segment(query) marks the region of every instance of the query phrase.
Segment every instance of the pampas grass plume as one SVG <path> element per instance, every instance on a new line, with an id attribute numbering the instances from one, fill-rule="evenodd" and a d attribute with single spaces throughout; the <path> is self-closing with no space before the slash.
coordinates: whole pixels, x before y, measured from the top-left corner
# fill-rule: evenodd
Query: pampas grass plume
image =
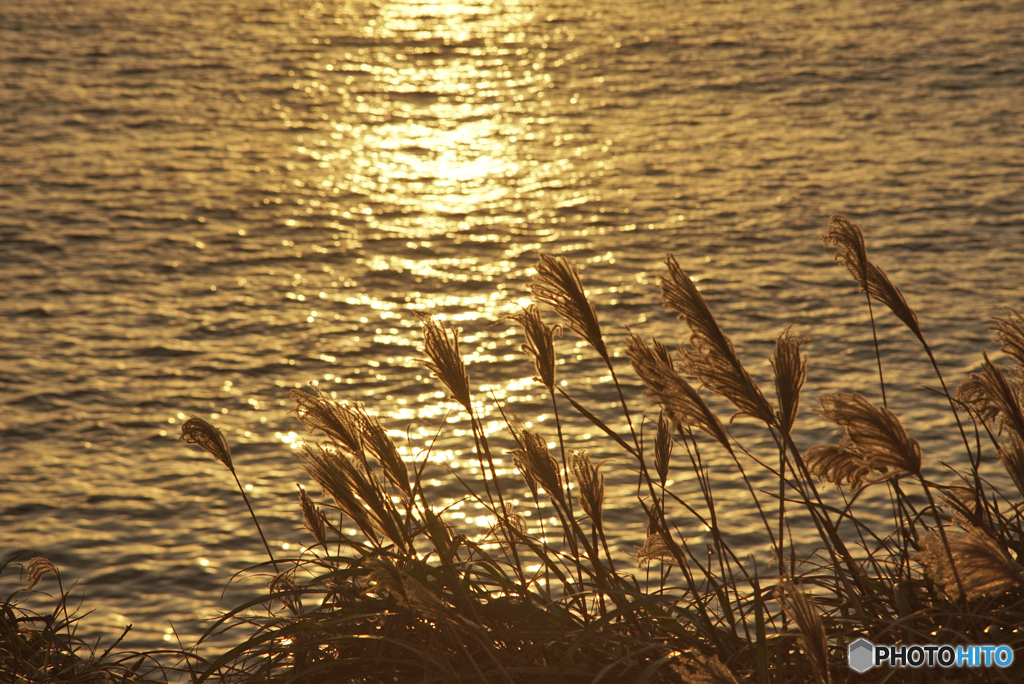
<path id="1" fill-rule="evenodd" d="M 831 218 L 828 232 L 820 237 L 823 243 L 836 249 L 836 261 L 846 266 L 853 277 L 870 297 L 885 305 L 923 342 L 923 336 L 916 315 L 907 303 L 899 289 L 891 282 L 883 270 L 874 265 L 868 258 L 865 244 L 861 228 L 840 215 L 836 215 Z"/>
<path id="2" fill-rule="evenodd" d="M 421 350 L 429 357 L 420 361 L 449 391 L 454 399 L 465 408 L 467 412 L 472 413 L 470 385 L 464 362 L 458 350 L 458 332 L 452 328 L 447 328 L 433 318 L 422 316 L 421 321 L 425 346 Z"/>
<path id="3" fill-rule="evenodd" d="M 1024 367 L 1024 318 L 1018 311 L 1010 309 L 1005 317 L 995 317 L 995 326 L 991 329 L 995 332 L 1004 352 L 1016 361 L 1019 366 Z"/>
<path id="4" fill-rule="evenodd" d="M 672 365 L 665 347 L 656 341 L 653 347 L 648 345 L 639 337 L 631 333 L 627 340 L 627 354 L 631 361 L 634 369 L 647 386 L 647 393 L 650 398 L 676 420 L 684 424 L 699 427 L 730 450 L 728 437 L 722 424 L 693 387 L 677 373 Z"/>
<path id="5" fill-rule="evenodd" d="M 538 272 L 532 279 L 529 286 L 532 294 L 537 299 L 551 306 L 567 323 L 570 328 L 590 344 L 606 362 L 610 358 L 603 339 L 595 308 L 586 296 L 576 268 L 571 265 L 565 258 L 541 254 L 535 268 Z"/>
<path id="6" fill-rule="evenodd" d="M 820 684 L 830 684 L 831 680 L 828 664 L 828 645 L 827 638 L 820 614 L 813 604 L 813 600 L 790 580 L 784 579 L 777 584 L 775 596 L 788 616 L 795 622 L 799 631 L 805 654 L 810 662 Z"/>
<path id="7" fill-rule="evenodd" d="M 738 410 L 741 415 L 747 415 L 773 425 L 776 417 L 761 392 L 739 360 L 731 342 L 718 325 L 693 281 L 680 267 L 674 256 L 670 255 L 666 261 L 670 276 L 661 279 L 662 301 L 666 307 L 675 311 L 691 329 L 690 349 L 681 351 L 681 370 L 700 379 L 701 383 L 710 390 L 728 399 Z"/>
<path id="8" fill-rule="evenodd" d="M 949 554 L 945 549 L 939 533 L 933 530 L 923 539 L 923 549 L 917 556 L 925 567 L 927 575 L 948 595 L 957 600 L 962 596 L 955 575 L 959 574 L 964 593 L 969 600 L 1001 593 L 1011 588 L 1024 588 L 1021 578 L 1021 567 L 1010 558 L 1000 544 L 978 527 L 971 527 L 959 533 L 947 533 Z M 955 563 L 955 573 L 950 561 L 950 555 Z"/>
<path id="9" fill-rule="evenodd" d="M 232 472 L 234 472 L 229 446 L 222 432 L 217 428 L 205 420 L 193 415 L 182 424 L 181 431 L 181 439 L 187 443 L 197 445 L 212 455 Z"/>
<path id="10" fill-rule="evenodd" d="M 509 317 L 523 326 L 526 342 L 520 349 L 533 358 L 538 378 L 550 392 L 554 390 L 556 359 L 553 344 L 554 335 L 561 335 L 561 327 L 556 325 L 549 327 L 542 320 L 539 308 L 535 305 L 531 304 L 520 312 Z"/>
<path id="11" fill-rule="evenodd" d="M 48 573 L 55 575 L 59 578 L 59 573 L 55 565 L 45 557 L 39 556 L 31 559 L 25 568 L 27 577 L 26 589 L 33 589 L 41 580 L 44 575 Z"/>
<path id="12" fill-rule="evenodd" d="M 579 501 L 584 510 L 599 529 L 603 529 L 603 522 L 602 515 L 604 499 L 604 475 L 599 473 L 600 466 L 594 464 L 585 450 L 578 451 L 574 450 L 570 453 L 569 464 L 570 469 L 579 486 Z"/>
<path id="13" fill-rule="evenodd" d="M 821 407 L 817 412 L 843 429 L 845 438 L 839 446 L 814 447 L 806 453 L 807 464 L 812 473 L 838 484 L 851 484 L 858 488 L 861 483 L 880 481 L 901 473 L 921 475 L 921 451 L 918 442 L 909 436 L 896 416 L 888 409 L 874 406 L 862 395 L 853 392 L 819 396 Z"/>

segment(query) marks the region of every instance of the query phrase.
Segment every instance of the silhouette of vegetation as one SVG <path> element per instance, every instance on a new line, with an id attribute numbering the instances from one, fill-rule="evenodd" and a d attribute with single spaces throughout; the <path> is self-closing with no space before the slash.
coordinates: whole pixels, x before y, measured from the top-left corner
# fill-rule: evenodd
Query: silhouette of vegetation
<path id="1" fill-rule="evenodd" d="M 547 435 L 499 403 L 510 449 L 501 454 L 494 432 L 486 430 L 459 347 L 458 331 L 433 318 L 422 318 L 424 365 L 444 387 L 454 410 L 466 413 L 465 441 L 479 465 L 477 482 L 451 470 L 468 500 L 492 520 L 488 534 L 474 534 L 451 526 L 423 484 L 428 457 L 448 421 L 413 458 L 404 458 L 379 416 L 356 401 L 339 401 L 318 390 L 291 390 L 295 415 L 312 436 L 300 450 L 306 472 L 326 498 L 321 502 L 300 486 L 298 508 L 311 539 L 297 558 L 270 558 L 261 568 L 274 571 L 267 593 L 221 617 L 191 651 L 179 653 L 178 672 L 193 682 L 469 682 L 490 683 L 703 682 L 853 682 L 846 645 L 862 637 L 879 644 L 1005 644 L 1018 651 L 1024 643 L 1024 578 L 1019 560 L 1024 548 L 1024 318 L 1011 310 L 993 326 L 1010 366 L 999 366 L 985 356 L 981 371 L 950 392 L 913 310 L 885 273 L 870 261 L 861 229 L 837 215 L 823 238 L 865 293 L 874 326 L 877 304 L 889 309 L 925 348 L 958 429 L 950 436 L 963 446 L 963 468 L 941 483 L 927 477 L 937 469 L 887 403 L 881 353 L 876 345 L 882 406 L 852 392 L 820 396 L 815 412 L 842 430 L 837 444 L 801 445 L 795 437 L 808 361 L 801 338 L 781 330 L 771 360 L 774 391 L 766 394 L 755 382 L 689 276 L 670 255 L 660 284 L 663 302 L 690 331 L 677 349 L 630 332 L 622 351 L 646 389 L 648 403 L 627 399 L 595 303 L 587 295 L 575 268 L 565 258 L 541 255 L 530 288 L 536 302 L 510 318 L 524 329 L 523 351 L 532 361 L 556 420 Z M 595 425 L 608 446 L 638 477 L 636 500 L 648 533 L 634 556 L 648 576 L 624 570 L 605 528 L 605 474 L 609 466 L 565 442 L 562 418 L 570 412 Z M 558 380 L 573 367 L 556 356 L 563 327 L 585 340 L 611 375 L 623 416 L 616 430 Z M 729 547 L 709 463 L 730 461 L 750 498 L 750 510 L 770 551 L 750 562 Z M 855 677 L 857 682 L 1020 681 L 1024 673 L 1019 658 L 1009 669 L 874 669 Z M 207 450 L 234 473 L 227 442 L 216 427 L 194 417 L 183 426 L 183 439 Z M 709 394 L 726 399 L 747 424 L 758 424 L 768 438 L 748 449 L 707 401 Z M 858 498 L 867 487 L 887 490 L 893 524 L 885 533 L 865 524 Z M 198 655 L 205 640 L 238 629 L 240 644 L 215 658 Z M 672 469 L 685 469 L 700 489 L 700 499 L 684 499 L 670 486 Z M 981 472 L 997 459 L 1019 491 L 1004 491 Z M 704 527 L 709 542 L 693 546 L 680 531 L 683 519 Z M 796 519 L 817 535 L 816 545 L 794 545 L 790 526 Z M 68 620 L 53 613 L 43 639 L 56 643 Z M 556 311 L 560 323 L 546 323 L 538 303 Z M 68 648 L 48 643 L 39 653 L 65 654 Z"/>

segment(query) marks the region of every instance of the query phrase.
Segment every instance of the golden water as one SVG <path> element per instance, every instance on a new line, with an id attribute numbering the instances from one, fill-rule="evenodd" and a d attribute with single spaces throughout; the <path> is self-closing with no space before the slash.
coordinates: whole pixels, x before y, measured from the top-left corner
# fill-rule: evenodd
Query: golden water
<path id="1" fill-rule="evenodd" d="M 268 534 L 283 556 L 302 547 L 295 483 L 309 483 L 289 448 L 301 436 L 283 392 L 306 383 L 377 409 L 412 459 L 433 430 L 413 420 L 441 421 L 449 409 L 440 388 L 412 359 L 420 356 L 417 313 L 435 314 L 459 326 L 469 372 L 496 440 L 501 432 L 491 393 L 554 439 L 553 417 L 507 316 L 527 301 L 526 283 L 539 250 L 567 255 L 577 263 L 615 348 L 627 327 L 674 344 L 687 335 L 657 304 L 662 255 L 671 251 L 695 278 L 755 376 L 768 388 L 772 340 L 790 323 L 813 340 L 801 445 L 832 439 L 830 430 L 807 411 L 816 393 L 856 389 L 878 399 L 867 313 L 849 278 L 817 241 L 832 213 L 844 212 L 865 228 L 875 258 L 904 290 L 954 384 L 993 346 L 984 327 L 1005 306 L 1022 306 L 1024 235 L 1024 12 L 1019 2 L 648 3 L 569 0 L 474 2 L 236 0 L 135 3 L 124 0 L 13 0 L 0 6 L 0 314 L 0 548 L 4 559 L 19 549 L 51 558 L 94 610 L 82 633 L 116 635 L 130 621 L 135 647 L 163 644 L 170 619 L 187 644 L 207 617 L 251 595 L 252 583 L 223 588 L 232 574 L 263 559 L 262 548 L 227 472 L 206 455 L 175 440 L 182 419 L 195 412 L 223 428 Z M 879 327 L 892 382 L 890 402 L 923 443 L 929 464 L 960 459 L 948 416 L 922 353 L 889 316 Z M 568 418 L 569 444 L 617 461 L 608 471 L 608 524 L 623 558 L 644 533 L 628 460 L 585 421 Z M 444 468 L 474 476 L 465 417 L 454 411 L 428 471 L 432 493 L 467 534 L 488 526 Z M 569 332 L 557 342 L 565 388 L 616 426 L 623 425 L 604 365 Z M 712 462 L 720 504 L 736 547 L 757 551 L 763 542 L 732 465 Z M 626 390 L 638 411 L 647 406 L 620 353 Z M 735 432 L 755 451 L 765 436 L 738 423 Z M 683 496 L 697 495 L 681 469 L 673 475 Z M 6 591 L 19 586 L 10 569 L 0 579 Z"/>

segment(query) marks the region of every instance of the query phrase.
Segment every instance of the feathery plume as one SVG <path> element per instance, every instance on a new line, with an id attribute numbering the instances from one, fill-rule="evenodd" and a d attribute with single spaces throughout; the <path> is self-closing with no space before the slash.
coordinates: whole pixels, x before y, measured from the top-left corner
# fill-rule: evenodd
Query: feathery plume
<path id="1" fill-rule="evenodd" d="M 1014 482 L 1020 493 L 1024 496 L 1024 438 L 1015 433 L 1011 433 L 1008 439 L 1003 441 L 999 448 L 999 453 L 1001 461 Z"/>
<path id="2" fill-rule="evenodd" d="M 653 349 L 640 338 L 631 332 L 627 339 L 627 352 L 634 369 L 647 386 L 649 397 L 677 421 L 687 425 L 699 427 L 730 450 L 728 438 L 723 426 L 694 388 L 675 371 L 666 348 L 655 340 Z"/>
<path id="3" fill-rule="evenodd" d="M 50 573 L 59 578 L 59 573 L 56 567 L 47 558 L 39 556 L 31 559 L 25 568 L 27 576 L 27 582 L 26 589 L 31 590 L 39 583 L 45 574 Z"/>
<path id="4" fill-rule="evenodd" d="M 977 374 L 972 375 L 959 384 L 954 394 L 955 401 L 969 408 L 984 423 L 990 423 L 999 414 L 999 409 L 990 401 L 985 387 Z"/>
<path id="5" fill-rule="evenodd" d="M 603 529 L 603 520 L 602 516 L 604 497 L 604 475 L 599 473 L 600 465 L 595 465 L 585 450 L 574 450 L 570 452 L 569 465 L 571 471 L 579 486 L 579 501 L 584 510 L 598 529 Z"/>
<path id="6" fill-rule="evenodd" d="M 565 258 L 541 254 L 535 267 L 537 274 L 531 279 L 529 287 L 534 297 L 552 307 L 567 323 L 569 327 L 591 345 L 604 360 L 609 359 L 594 306 L 587 298 L 577 271 Z"/>
<path id="7" fill-rule="evenodd" d="M 991 330 L 995 331 L 1004 352 L 1024 368 L 1024 318 L 1017 310 L 1009 309 L 1006 317 L 995 317 L 995 325 Z"/>
<path id="8" fill-rule="evenodd" d="M 523 327 L 526 343 L 521 346 L 521 350 L 533 358 L 539 381 L 547 387 L 549 391 L 553 391 L 555 374 L 556 359 L 553 346 L 554 335 L 561 335 L 561 326 L 556 325 L 549 327 L 545 325 L 541 317 L 539 308 L 535 305 L 531 304 L 520 312 L 509 317 L 517 322 Z"/>
<path id="9" fill-rule="evenodd" d="M 312 431 L 319 429 L 327 435 L 336 449 L 356 458 L 362 465 L 363 469 L 369 469 L 367 455 L 376 457 L 388 481 L 408 498 L 412 495 L 407 469 L 393 441 L 375 416 L 371 416 L 362 405 L 350 405 L 330 400 L 317 388 L 315 396 L 300 389 L 293 389 L 288 393 L 296 402 L 297 406 L 294 412 L 306 428 Z"/>
<path id="10" fill-rule="evenodd" d="M 916 316 L 897 287 L 891 282 L 886 274 L 868 259 L 864 239 L 861 229 L 841 215 L 836 215 L 831 218 L 828 232 L 820 238 L 823 243 L 836 249 L 836 261 L 844 265 L 862 288 L 872 298 L 888 307 L 923 343 L 924 341 Z"/>
<path id="11" fill-rule="evenodd" d="M 414 613 L 425 619 L 436 622 L 456 622 L 448 606 L 422 583 L 407 572 L 379 558 L 370 558 L 365 562 L 370 571 L 367 578 L 375 585 L 375 591 L 385 591 Z"/>
<path id="12" fill-rule="evenodd" d="M 189 444 L 196 444 L 212 455 L 234 473 L 230 451 L 226 439 L 221 431 L 205 420 L 193 415 L 182 424 L 181 431 L 181 439 Z"/>
<path id="13" fill-rule="evenodd" d="M 818 397 L 822 407 L 817 412 L 843 429 L 845 437 L 839 446 L 814 447 L 806 453 L 805 459 L 811 472 L 837 484 L 852 484 L 855 488 L 866 482 L 878 482 L 903 472 L 921 476 L 921 453 L 919 443 L 909 436 L 895 415 L 887 409 L 874 406 L 860 394 L 840 393 Z"/>
<path id="14" fill-rule="evenodd" d="M 840 445 L 824 445 L 812 447 L 805 452 L 804 457 L 809 472 L 820 480 L 830 482 L 840 487 L 845 486 L 855 490 L 865 485 L 884 481 L 898 475 L 901 471 L 888 469 L 880 470 L 869 464 L 860 452 L 847 448 L 848 442 L 845 438 Z"/>
<path id="15" fill-rule="evenodd" d="M 686 658 L 673 666 L 676 673 L 682 676 L 683 684 L 739 684 L 738 681 L 728 668 L 715 657 L 704 655 L 695 650 L 687 654 Z"/>
<path id="16" fill-rule="evenodd" d="M 508 529 L 509 536 L 525 537 L 527 533 L 527 524 L 525 518 L 515 510 L 515 506 L 509 502 L 504 502 L 505 516 L 505 522 L 501 524 Z"/>
<path id="17" fill-rule="evenodd" d="M 516 416 L 512 416 L 509 424 L 512 432 L 520 447 L 510 451 L 514 465 L 519 469 L 534 495 L 536 495 L 539 488 L 543 488 L 553 499 L 564 505 L 565 499 L 559 466 L 549 452 L 546 440 L 539 434 L 526 428 Z"/>
<path id="18" fill-rule="evenodd" d="M 972 599 L 999 594 L 1013 587 L 1024 588 L 1021 578 L 1022 568 L 1012 560 L 999 543 L 979 528 L 972 527 L 959 533 L 950 531 L 946 533 L 950 554 L 946 551 L 939 533 L 933 530 L 923 539 L 923 549 L 917 556 L 925 567 L 926 573 L 947 595 L 954 599 L 958 599 L 962 596 L 956 578 L 958 573 L 967 598 Z M 950 559 L 951 555 L 956 571 L 955 575 Z"/>
<path id="19" fill-rule="evenodd" d="M 306 492 L 305 489 L 299 486 L 300 496 L 300 504 L 305 525 L 319 544 L 326 546 L 327 542 L 327 526 L 322 512 L 315 505 Z"/>
<path id="20" fill-rule="evenodd" d="M 395 444 L 377 418 L 364 413 L 363 422 L 364 446 L 379 462 L 388 481 L 404 495 L 407 500 L 412 497 L 412 488 L 405 463 L 402 459 Z"/>
<path id="21" fill-rule="evenodd" d="M 306 444 L 301 455 L 305 462 L 304 469 L 326 492 L 334 498 L 340 510 L 351 518 L 365 535 L 376 542 L 379 533 L 403 548 L 410 542 L 402 531 L 403 527 L 389 497 L 384 493 L 378 480 L 361 462 L 343 453 L 332 452 L 319 445 L 314 448 Z"/>
<path id="22" fill-rule="evenodd" d="M 226 440 L 221 431 L 206 421 L 193 415 L 183 423 L 181 431 L 181 439 L 189 444 L 196 444 L 209 453 L 228 468 L 233 477 L 256 527 L 270 559 L 276 570 L 277 566 L 272 552 L 251 504 L 233 466 L 230 451 Z"/>
<path id="23" fill-rule="evenodd" d="M 361 531 L 369 538 L 376 541 L 380 525 L 372 523 L 366 508 L 356 493 L 356 488 L 365 487 L 360 467 L 348 456 L 342 453 L 331 452 L 318 445 L 312 446 L 305 443 L 303 450 L 304 469 L 323 490 L 334 499 L 341 512 L 350 517 Z"/>
<path id="24" fill-rule="evenodd" d="M 792 429 L 799 407 L 800 392 L 806 378 L 807 357 L 800 354 L 801 345 L 808 341 L 807 337 L 798 338 L 791 335 L 789 326 L 777 339 L 774 353 L 770 360 L 774 370 L 774 380 L 779 407 L 778 412 L 778 425 L 783 432 L 789 433 Z"/>
<path id="25" fill-rule="evenodd" d="M 512 544 L 526 537 L 528 528 L 525 518 L 515 510 L 514 504 L 506 501 L 504 505 L 504 516 L 499 516 L 495 523 L 487 532 L 487 537 L 494 538 L 501 547 L 506 551 L 511 549 Z"/>
<path id="26" fill-rule="evenodd" d="M 728 337 L 722 332 L 693 281 L 680 267 L 674 256 L 670 255 L 666 261 L 670 276 L 661 279 L 662 301 L 664 306 L 677 312 L 679 318 L 685 321 L 691 330 L 690 349 L 681 352 L 682 371 L 697 378 L 710 390 L 728 399 L 738 410 L 740 415 L 747 415 L 773 425 L 776 417 L 761 392 L 740 362 Z"/>
<path id="27" fill-rule="evenodd" d="M 319 388 L 315 388 L 315 395 L 297 388 L 289 390 L 289 395 L 297 404 L 293 412 L 304 426 L 311 432 L 319 429 L 333 442 L 336 447 L 344 449 L 353 454 L 361 454 L 363 450 L 362 443 L 365 409 L 333 401 L 326 397 Z"/>
<path id="28" fill-rule="evenodd" d="M 827 639 L 820 614 L 813 604 L 813 600 L 788 579 L 783 579 L 778 584 L 775 591 L 775 596 L 788 616 L 796 623 L 805 653 L 810 661 L 818 681 L 822 684 L 830 684 L 831 680 L 828 665 L 828 656 Z"/>
<path id="29" fill-rule="evenodd" d="M 1003 372 L 990 361 L 986 353 L 983 353 L 984 359 L 981 373 L 976 376 L 981 390 L 984 394 L 986 403 L 997 410 L 1001 416 L 1003 427 L 1008 427 L 1024 438 L 1024 399 L 1021 387 L 1008 381 Z"/>
<path id="30" fill-rule="evenodd" d="M 421 321 L 424 338 L 424 347 L 422 351 L 429 357 L 420 361 L 449 391 L 454 399 L 468 411 L 472 414 L 470 385 L 464 362 L 458 350 L 458 332 L 453 328 L 448 328 L 431 317 L 421 316 Z"/>
<path id="31" fill-rule="evenodd" d="M 943 490 L 940 495 L 946 506 L 950 510 L 954 524 L 964 527 L 972 525 L 974 520 L 978 520 L 978 501 L 976 488 L 964 479 L 960 479 Z"/>
<path id="32" fill-rule="evenodd" d="M 652 562 L 659 561 L 664 562 L 666 561 L 673 562 L 677 561 L 675 557 L 659 532 L 653 532 L 648 534 L 643 546 L 634 546 L 634 551 L 633 556 L 641 567 L 649 565 Z"/>

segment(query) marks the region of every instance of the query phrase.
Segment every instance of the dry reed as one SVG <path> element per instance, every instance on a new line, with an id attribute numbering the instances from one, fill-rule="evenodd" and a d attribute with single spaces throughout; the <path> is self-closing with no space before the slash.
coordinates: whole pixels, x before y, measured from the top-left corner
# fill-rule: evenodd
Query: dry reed
<path id="1" fill-rule="evenodd" d="M 906 473 L 921 476 L 921 453 L 919 443 L 909 436 L 896 416 L 887 409 L 874 406 L 860 394 L 840 393 L 818 397 L 822 408 L 817 412 L 842 428 L 845 434 L 843 442 L 837 446 L 814 447 L 806 453 L 806 461 L 812 473 L 828 481 L 858 488 L 865 483 L 879 482 Z"/>
<path id="2" fill-rule="evenodd" d="M 680 267 L 673 255 L 666 260 L 670 276 L 661 279 L 662 301 L 665 306 L 677 312 L 691 330 L 690 349 L 681 351 L 681 369 L 684 373 L 698 377 L 705 387 L 729 400 L 741 414 L 762 420 L 769 425 L 775 423 L 775 415 L 759 389 L 740 362 L 730 340 L 721 330 L 692 280 Z"/>
<path id="3" fill-rule="evenodd" d="M 609 358 L 594 305 L 587 297 L 576 269 L 564 258 L 541 254 L 536 265 L 537 275 L 530 281 L 530 290 L 536 299 L 549 305 L 565 320 L 568 326 L 585 340 L 605 359 Z"/>
<path id="4" fill-rule="evenodd" d="M 831 219 L 828 232 L 821 238 L 824 243 L 836 249 L 836 261 L 846 266 L 850 273 L 870 297 L 887 306 L 917 337 L 923 341 L 923 336 L 916 316 L 897 287 L 893 284 L 885 273 L 868 259 L 866 247 L 861 229 L 841 215 L 835 215 Z"/>
<path id="5" fill-rule="evenodd" d="M 1024 588 L 1021 576 L 1022 567 L 1013 561 L 1002 546 L 980 528 L 973 527 L 947 535 L 953 561 L 951 566 L 950 557 L 936 532 L 930 532 L 922 542 L 923 549 L 918 556 L 929 577 L 948 595 L 956 600 L 963 595 L 972 600 L 987 596 L 1003 593 L 1011 589 L 1019 591 Z M 962 591 L 955 578 L 956 573 L 962 581 Z"/>

